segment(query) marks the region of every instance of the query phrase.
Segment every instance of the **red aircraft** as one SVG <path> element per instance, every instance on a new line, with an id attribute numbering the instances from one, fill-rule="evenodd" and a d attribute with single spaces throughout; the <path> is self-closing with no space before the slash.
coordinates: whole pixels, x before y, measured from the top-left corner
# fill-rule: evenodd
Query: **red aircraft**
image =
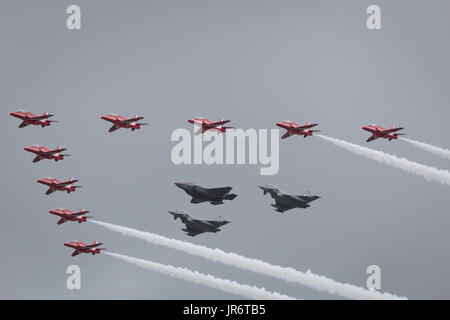
<path id="1" fill-rule="evenodd" d="M 81 253 L 87 253 L 87 254 L 91 253 L 93 255 L 102 253 L 101 252 L 101 250 L 107 250 L 104 248 L 97 248 L 102 245 L 103 245 L 103 243 L 96 241 L 89 245 L 84 243 L 80 241 L 68 241 L 70 242 L 65 242 L 64 245 L 65 246 L 75 249 L 75 250 L 72 254 L 72 256 L 76 256 L 80 254 Z"/>
<path id="2" fill-rule="evenodd" d="M 203 117 L 195 117 L 197 118 L 188 119 L 187 122 L 197 125 L 201 127 L 195 134 L 198 135 L 203 133 L 208 130 L 211 130 L 221 132 L 226 132 L 226 129 L 232 128 L 234 127 L 230 127 L 222 126 L 225 124 L 230 122 L 230 120 L 223 120 L 223 118 L 222 118 L 217 122 L 213 122 Z"/>
<path id="3" fill-rule="evenodd" d="M 16 112 L 11 112 L 10 115 L 14 117 L 18 118 L 22 120 L 22 122 L 19 126 L 19 128 L 22 128 L 27 126 L 28 125 L 41 125 L 42 129 L 43 128 L 47 126 L 50 126 L 52 122 L 58 122 L 54 120 L 49 120 L 47 119 L 53 116 L 47 112 L 45 112 L 42 116 L 38 116 L 30 112 L 24 111 L 18 111 Z"/>
<path id="4" fill-rule="evenodd" d="M 136 123 L 139 121 L 145 118 L 143 117 L 139 117 L 136 115 L 129 119 L 127 119 L 124 117 L 120 115 L 116 114 L 112 113 L 114 114 L 105 115 L 101 116 L 101 119 L 111 122 L 113 125 L 109 130 L 109 132 L 112 132 L 120 128 L 131 128 L 132 131 L 139 129 L 142 125 L 146 125 L 149 123 Z"/>
<path id="5" fill-rule="evenodd" d="M 46 192 L 45 194 L 48 195 L 54 192 L 55 191 L 66 191 L 67 193 L 74 192 L 75 192 L 77 188 L 81 188 L 83 186 L 73 186 L 73 183 L 75 183 L 79 181 L 72 178 L 65 182 L 61 182 L 60 180 L 53 178 L 47 177 L 42 179 L 38 179 L 37 182 L 45 185 L 49 186 L 49 188 Z"/>
<path id="6" fill-rule="evenodd" d="M 43 159 L 50 159 L 48 160 L 54 159 L 56 162 L 60 160 L 63 160 L 65 156 L 70 156 L 70 154 L 62 154 L 60 153 L 67 150 L 67 149 L 60 146 L 53 150 L 51 150 L 45 147 L 37 145 L 26 147 L 23 149 L 25 150 L 33 153 L 37 155 L 36 156 L 33 160 L 33 164 Z"/>
<path id="7" fill-rule="evenodd" d="M 287 130 L 286 133 L 280 138 L 284 139 L 291 136 L 295 134 L 299 135 L 303 135 L 305 139 L 308 136 L 312 136 L 314 131 L 315 132 L 320 132 L 320 130 L 311 130 L 309 129 L 319 125 L 315 123 L 311 125 L 308 121 L 304 126 L 301 126 L 294 122 L 289 120 L 283 120 L 285 121 L 277 122 L 276 125 Z"/>
<path id="8" fill-rule="evenodd" d="M 79 223 L 86 222 L 88 218 L 92 218 L 92 216 L 85 216 L 85 214 L 89 213 L 89 211 L 82 209 L 81 210 L 77 212 L 73 212 L 67 209 L 63 208 L 58 208 L 56 209 L 50 210 L 49 213 L 61 217 L 61 219 L 56 223 L 59 225 L 64 223 L 68 221 L 78 222 Z"/>
<path id="9" fill-rule="evenodd" d="M 399 127 L 401 128 L 395 128 L 393 124 L 390 129 L 386 129 L 378 125 L 373 124 L 369 125 L 366 125 L 362 127 L 362 129 L 371 133 L 372 133 L 372 137 L 371 135 L 367 140 L 367 142 L 370 142 L 378 138 L 382 138 L 387 139 L 390 141 L 393 139 L 398 139 L 398 136 L 402 135 L 406 135 L 405 134 L 395 133 L 396 132 L 405 128 Z"/>

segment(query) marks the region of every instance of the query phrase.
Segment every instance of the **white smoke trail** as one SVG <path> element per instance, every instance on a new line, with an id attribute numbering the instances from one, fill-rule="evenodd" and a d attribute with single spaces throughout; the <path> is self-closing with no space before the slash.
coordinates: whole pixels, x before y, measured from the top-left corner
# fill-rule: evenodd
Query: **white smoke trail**
<path id="1" fill-rule="evenodd" d="M 315 134 L 315 136 L 330 142 L 358 155 L 360 155 L 379 162 L 387 164 L 393 167 L 398 168 L 407 172 L 421 176 L 429 181 L 433 180 L 445 184 L 450 185 L 450 173 L 449 171 L 427 166 L 402 158 L 380 151 L 368 148 L 341 140 L 322 135 Z"/>
<path id="2" fill-rule="evenodd" d="M 274 292 L 267 291 L 265 288 L 260 288 L 253 286 L 245 285 L 226 279 L 217 278 L 208 274 L 204 274 L 184 268 L 175 267 L 170 265 L 166 265 L 146 260 L 131 257 L 115 253 L 105 252 L 106 254 L 138 266 L 142 268 L 158 272 L 177 278 L 204 285 L 213 288 L 221 290 L 226 292 L 244 296 L 250 298 L 260 300 L 296 300 L 294 298 Z"/>
<path id="3" fill-rule="evenodd" d="M 409 143 L 424 150 L 429 152 L 447 159 L 450 159 L 450 150 L 445 149 L 435 146 L 425 143 L 413 140 L 406 138 L 400 138 L 400 139 Z"/>
<path id="4" fill-rule="evenodd" d="M 233 253 L 229 253 L 217 248 L 214 249 L 184 241 L 169 238 L 149 232 L 145 232 L 130 228 L 93 220 L 89 221 L 113 231 L 129 236 L 141 239 L 153 244 L 160 245 L 218 262 L 237 267 L 242 269 L 275 277 L 286 281 L 299 283 L 318 290 L 322 290 L 348 298 L 355 299 L 407 299 L 387 293 L 381 293 L 374 290 L 369 290 L 349 284 L 338 282 L 326 277 L 314 274 L 308 270 L 307 272 L 298 271 L 292 268 L 275 265 L 256 259 L 249 258 Z"/>

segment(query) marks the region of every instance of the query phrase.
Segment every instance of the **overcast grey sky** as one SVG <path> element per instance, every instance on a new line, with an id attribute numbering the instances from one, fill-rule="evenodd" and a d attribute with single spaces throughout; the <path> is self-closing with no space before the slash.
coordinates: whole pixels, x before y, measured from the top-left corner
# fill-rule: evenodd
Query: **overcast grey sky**
<path id="1" fill-rule="evenodd" d="M 185 120 L 199 114 L 215 120 L 222 116 L 239 128 L 273 128 L 276 121 L 290 119 L 298 122 L 315 121 L 326 135 L 365 145 L 368 134 L 360 129 L 363 124 L 403 125 L 408 137 L 449 149 L 450 82 L 449 1 L 375 1 L 381 8 L 382 30 L 370 31 L 366 28 L 366 9 L 373 1 L 2 1 L 0 5 L 1 69 L 0 77 L 3 124 L 0 128 L 3 157 L 0 169 L 3 186 L 0 195 L 2 205 L 0 298 L 41 298 L 226 299 L 239 297 L 149 271 L 104 255 L 71 257 L 63 242 L 76 239 L 86 242 L 100 240 L 113 252 L 184 267 L 306 299 L 339 297 L 152 245 L 108 231 L 96 225 L 68 223 L 57 227 L 57 218 L 48 214 L 48 210 L 62 206 L 74 210 L 87 207 L 97 220 L 123 225 L 233 252 L 304 271 L 308 269 L 339 281 L 365 287 L 367 265 L 380 265 L 382 290 L 411 298 L 450 298 L 450 278 L 448 186 L 438 184 L 350 153 L 317 138 L 292 137 L 280 142 L 280 170 L 276 176 L 260 176 L 258 165 L 175 166 L 170 160 L 172 130 L 190 127 Z M 323 197 L 306 210 L 292 210 L 283 215 L 276 213 L 257 185 L 269 183 L 296 194 L 309 190 Z M 186 179 L 207 187 L 231 186 L 238 197 L 219 206 L 189 204 L 189 197 L 172 183 Z M 216 234 L 204 234 L 194 238 L 187 237 L 166 211 L 179 208 L 204 219 L 222 217 L 233 222 Z M 441 169 L 450 169 L 450 162 L 399 141 L 389 142 L 377 140 L 368 146 Z M 138 131 L 120 130 L 108 134 L 109 125 L 98 117 L 114 111 L 128 117 L 139 113 L 151 124 Z M 59 163 L 44 161 L 35 164 L 23 147 L 33 144 L 67 147 L 72 156 Z M 21 108 L 39 114 L 49 111 L 60 121 L 47 128 L 33 127 L 18 129 L 19 121 L 7 113 Z M 48 175 L 62 180 L 74 176 L 85 187 L 72 194 L 56 193 L 45 197 L 45 188 L 34 180 Z M 82 30 L 66 30 L 66 6 L 77 3 L 82 9 Z M 82 290 L 66 290 L 66 267 L 77 263 L 82 269 Z"/>

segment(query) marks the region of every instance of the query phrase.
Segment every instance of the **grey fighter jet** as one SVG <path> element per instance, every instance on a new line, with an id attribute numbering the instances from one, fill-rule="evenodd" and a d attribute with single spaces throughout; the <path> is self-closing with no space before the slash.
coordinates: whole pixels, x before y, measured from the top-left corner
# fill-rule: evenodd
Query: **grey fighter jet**
<path id="1" fill-rule="evenodd" d="M 229 193 L 232 189 L 232 187 L 212 188 L 204 188 L 189 182 L 182 183 L 175 183 L 176 186 L 184 190 L 188 195 L 192 196 L 191 203 L 195 204 L 205 202 L 209 202 L 214 205 L 223 204 L 223 200 L 232 200 L 238 196 L 235 194 Z"/>
<path id="2" fill-rule="evenodd" d="M 268 192 L 275 201 L 275 204 L 271 204 L 271 206 L 276 207 L 275 211 L 282 213 L 285 211 L 295 208 L 305 208 L 310 207 L 309 203 L 321 197 L 313 194 L 312 196 L 309 192 L 302 195 L 293 195 L 287 194 L 278 188 L 272 185 L 268 185 L 264 186 L 259 186 L 263 191 L 265 196 Z"/>
<path id="3" fill-rule="evenodd" d="M 225 220 L 221 221 L 202 220 L 194 218 L 183 211 L 179 210 L 169 211 L 168 212 L 173 215 L 175 221 L 178 217 L 184 225 L 185 223 L 186 228 L 182 228 L 181 230 L 185 231 L 187 235 L 194 237 L 199 234 L 201 234 L 206 232 L 210 232 L 215 233 L 221 231 L 219 228 L 224 225 L 225 225 L 231 222 Z"/>

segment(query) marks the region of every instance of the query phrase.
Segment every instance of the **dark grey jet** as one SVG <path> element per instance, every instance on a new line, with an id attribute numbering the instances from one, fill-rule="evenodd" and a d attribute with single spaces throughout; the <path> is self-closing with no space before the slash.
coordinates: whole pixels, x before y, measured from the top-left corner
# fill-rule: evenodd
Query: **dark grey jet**
<path id="1" fill-rule="evenodd" d="M 186 228 L 182 228 L 181 230 L 185 231 L 187 235 L 194 237 L 199 234 L 201 234 L 206 232 L 210 232 L 215 233 L 221 231 L 219 228 L 224 225 L 225 225 L 231 222 L 225 220 L 221 221 L 202 220 L 194 218 L 183 211 L 177 210 L 173 211 L 167 211 L 173 215 L 175 221 L 178 217 L 184 225 L 185 223 Z"/>
<path id="2" fill-rule="evenodd" d="M 313 194 L 312 196 L 309 192 L 302 195 L 293 195 L 287 194 L 278 188 L 272 185 L 267 185 L 265 186 L 258 186 L 263 190 L 264 194 L 270 193 L 271 197 L 275 200 L 275 204 L 271 204 L 271 206 L 276 207 L 275 211 L 282 213 L 285 211 L 295 208 L 305 208 L 310 207 L 309 203 L 321 197 Z"/>
<path id="3" fill-rule="evenodd" d="M 232 187 L 212 188 L 204 188 L 189 182 L 185 182 L 183 183 L 175 183 L 176 186 L 182 189 L 189 195 L 192 197 L 191 203 L 195 204 L 205 202 L 209 202 L 214 205 L 223 204 L 223 200 L 233 200 L 238 195 L 229 193 L 232 189 Z"/>

